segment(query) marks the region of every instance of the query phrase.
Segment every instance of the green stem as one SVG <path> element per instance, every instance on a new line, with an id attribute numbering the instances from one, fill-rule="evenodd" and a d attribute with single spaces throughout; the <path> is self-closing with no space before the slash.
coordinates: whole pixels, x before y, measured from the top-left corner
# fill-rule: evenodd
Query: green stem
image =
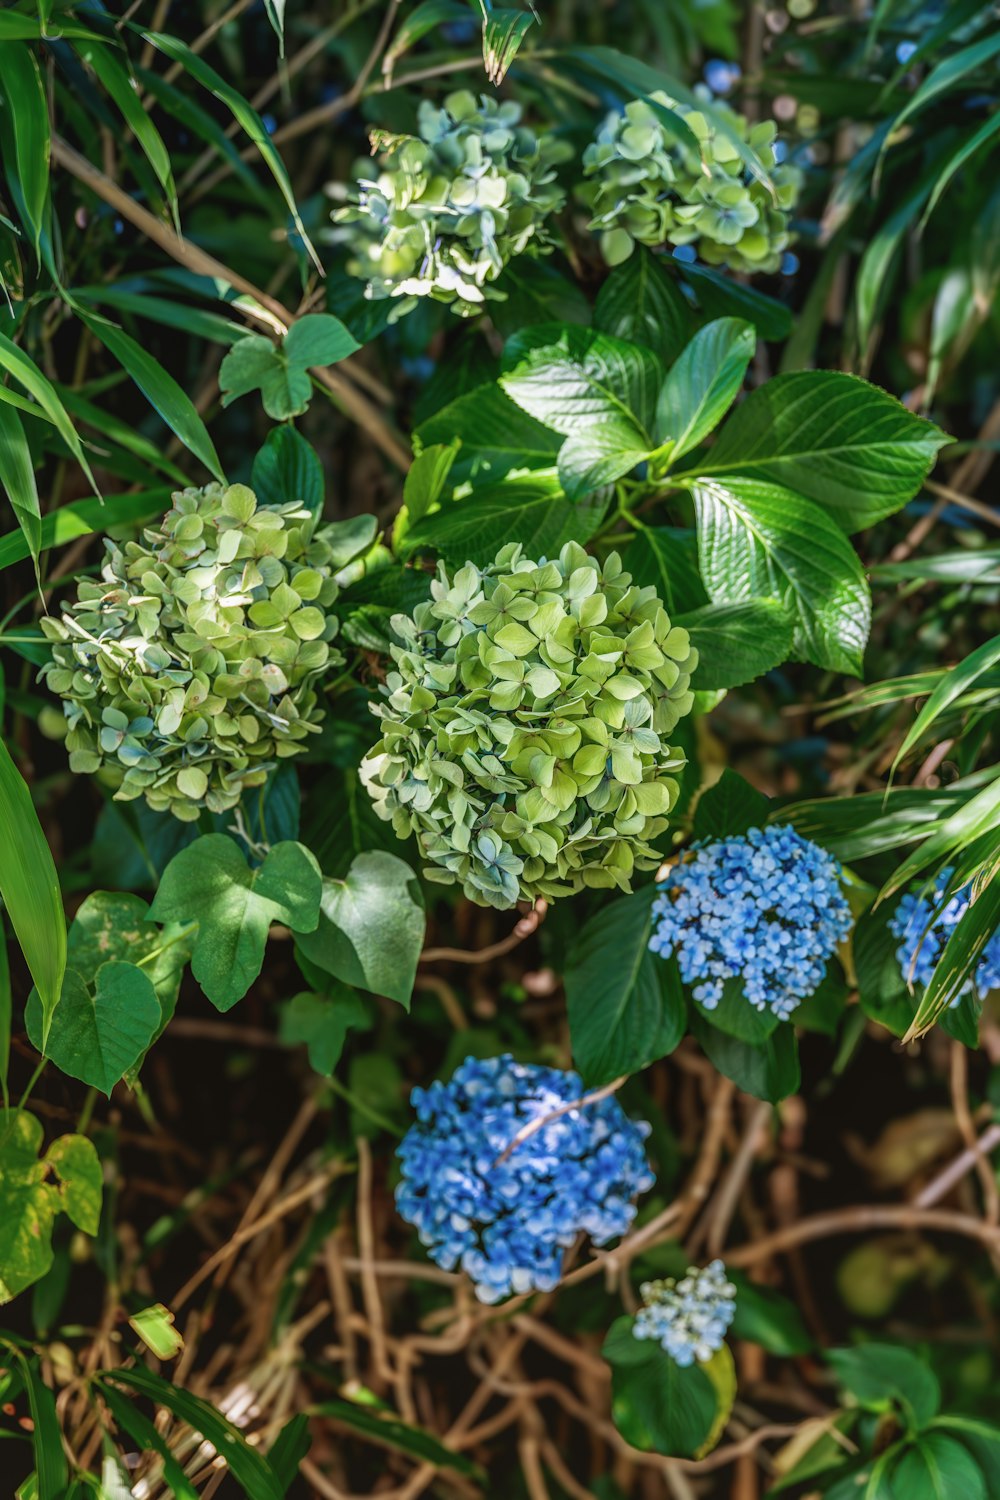
<path id="1" fill-rule="evenodd" d="M 405 1132 L 367 1104 L 360 1100 L 349 1090 L 335 1078 L 331 1076 L 325 1080 L 332 1091 L 351 1105 L 357 1112 L 400 1140 Z"/>
<path id="2" fill-rule="evenodd" d="M 136 962 L 135 966 L 140 968 L 150 963 L 171 947 L 192 933 L 199 925 L 197 921 L 192 921 L 184 926 L 172 937 L 168 939 Z"/>

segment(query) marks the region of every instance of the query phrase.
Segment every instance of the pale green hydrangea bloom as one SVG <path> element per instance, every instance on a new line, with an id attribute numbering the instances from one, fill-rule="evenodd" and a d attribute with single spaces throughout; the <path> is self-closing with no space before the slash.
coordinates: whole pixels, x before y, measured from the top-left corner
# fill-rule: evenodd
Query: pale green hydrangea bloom
<path id="1" fill-rule="evenodd" d="M 701 144 L 699 153 L 676 137 L 645 99 L 627 103 L 623 114 L 610 114 L 583 155 L 585 180 L 578 193 L 592 212 L 591 228 L 600 232 L 603 256 L 612 266 L 628 258 L 634 246 L 693 245 L 702 262 L 742 272 L 773 272 L 779 268 L 781 255 L 790 242 L 789 216 L 797 197 L 802 174 L 792 165 L 777 163 L 775 149 L 776 127 L 773 121 L 753 124 L 720 101 L 712 101 L 712 113 L 724 116 L 739 139 L 753 149 L 768 173 L 774 191 L 748 171 L 733 140 L 718 128 L 711 115 L 656 93 L 650 97 L 680 115 Z"/>
<path id="2" fill-rule="evenodd" d="M 683 755 L 663 740 L 694 702 L 689 679 L 698 659 L 686 631 L 672 625 L 654 587 L 635 587 L 615 553 L 602 566 L 576 543 L 565 546 L 556 560 L 534 562 L 510 543 L 485 570 L 468 563 L 452 576 L 440 565 L 430 601 L 391 621 L 399 640 L 377 713 L 383 735 L 362 763 L 361 773 L 379 815 L 402 837 L 414 832 L 429 864 L 428 879 L 460 884 L 469 899 L 503 909 L 522 899 L 567 895 L 586 887 L 629 889 L 633 870 L 656 869 L 660 858 L 652 843 L 667 827 L 666 815 L 676 800 Z"/>
<path id="3" fill-rule="evenodd" d="M 528 249 L 537 254 L 550 248 L 546 220 L 564 205 L 564 193 L 555 180 L 554 165 L 568 156 L 568 149 L 551 134 L 540 135 L 521 123 L 521 107 L 516 103 L 460 91 L 448 95 L 440 108 L 425 99 L 418 108 L 418 137 L 373 134 L 373 148 L 384 147 L 376 178 L 359 177 L 357 203 L 335 211 L 334 220 L 346 228 L 334 237 L 345 240 L 353 254 L 348 269 L 367 282 L 366 297 L 402 299 L 397 316 L 425 296 L 453 305 L 456 312 L 467 315 L 479 312 L 486 297 L 499 295 L 490 286 L 510 260 Z"/>
<path id="4" fill-rule="evenodd" d="M 278 761 L 299 752 L 321 717 L 315 682 L 331 661 L 343 660 L 330 645 L 338 624 L 328 611 L 337 593 L 330 548 L 310 511 L 295 504 L 262 507 L 246 485 L 215 485 L 175 493 L 171 510 L 139 540 L 119 544 L 109 538 L 100 581 L 81 580 L 77 600 L 60 619 L 42 619 L 42 629 L 53 644 L 52 659 L 40 674 L 64 700 L 71 768 L 80 773 L 102 773 L 121 801 L 144 796 L 150 807 L 193 822 L 203 807 L 218 814 L 234 807 L 244 789 L 261 785 Z"/>

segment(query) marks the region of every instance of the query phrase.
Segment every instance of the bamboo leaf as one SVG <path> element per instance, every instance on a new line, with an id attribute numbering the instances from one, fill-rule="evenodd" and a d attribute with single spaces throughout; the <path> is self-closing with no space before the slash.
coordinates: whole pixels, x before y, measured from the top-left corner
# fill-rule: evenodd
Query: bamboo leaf
<path id="1" fill-rule="evenodd" d="M 43 1012 L 42 1039 L 47 1040 L 53 1014 L 59 999 L 66 962 L 67 938 L 61 891 L 53 859 L 43 833 L 29 791 L 4 743 L 0 740 L 0 828 L 4 829 L 0 846 L 0 894 L 39 995 Z"/>

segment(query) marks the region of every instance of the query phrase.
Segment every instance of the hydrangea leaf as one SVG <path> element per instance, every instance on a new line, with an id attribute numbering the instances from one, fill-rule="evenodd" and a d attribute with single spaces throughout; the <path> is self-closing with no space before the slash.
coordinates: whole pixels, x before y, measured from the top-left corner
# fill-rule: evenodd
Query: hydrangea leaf
<path id="1" fill-rule="evenodd" d="M 789 489 L 815 502 L 847 533 L 869 526 L 899 510 L 919 490 L 941 447 L 953 440 L 932 423 L 908 411 L 896 399 L 859 377 L 836 371 L 794 371 L 774 378 L 756 389 L 726 423 L 701 470 L 704 475 L 745 475 Z"/>
<path id="2" fill-rule="evenodd" d="M 692 1016 L 692 1029 L 709 1061 L 744 1092 L 775 1104 L 798 1090 L 800 1083 L 800 1074 L 797 1043 L 793 1026 L 781 1025 L 759 1044 L 751 1044 L 731 1036 L 708 1023 L 699 1011 Z"/>
<path id="3" fill-rule="evenodd" d="M 556 555 L 567 541 L 586 542 L 598 528 L 602 519 L 602 509 L 593 510 L 569 503 L 554 480 L 536 476 L 484 488 L 468 498 L 445 506 L 428 516 L 412 528 L 405 539 L 404 551 L 409 554 L 422 547 L 432 547 L 449 563 L 459 566 L 468 561 L 485 566 L 512 535 L 516 535 L 530 555 Z"/>
<path id="4" fill-rule="evenodd" d="M 961 1496 L 963 1500 L 988 1500 L 985 1481 L 981 1470 L 966 1448 L 954 1438 L 939 1432 L 922 1433 L 913 1446 L 905 1451 L 892 1471 L 892 1494 L 903 1496 L 925 1497 L 929 1500 L 945 1500 L 952 1496 Z"/>
<path id="5" fill-rule="evenodd" d="M 324 1077 L 331 1077 L 340 1059 L 348 1031 L 370 1024 L 369 1004 L 347 986 L 336 985 L 327 993 L 301 992 L 282 1006 L 280 1022 L 281 1041 L 289 1045 L 306 1044 L 310 1066 Z"/>
<path id="6" fill-rule="evenodd" d="M 670 444 L 670 458 L 674 461 L 699 445 L 717 425 L 740 391 L 756 345 L 755 331 L 749 323 L 736 318 L 721 318 L 698 331 L 680 355 L 668 374 L 659 394 L 656 416 L 656 439 L 659 444 Z"/>
<path id="7" fill-rule="evenodd" d="M 41 1003 L 33 989 L 26 1005 L 25 1024 L 30 1039 L 61 1071 L 110 1095 L 115 1085 L 132 1069 L 149 1046 L 161 1025 L 162 1009 L 152 982 L 144 970 L 131 963 L 112 960 L 98 968 L 91 987 L 72 967 L 66 970 L 61 996 L 52 1019 L 47 1041 L 43 1046 Z"/>
<path id="8" fill-rule="evenodd" d="M 320 917 L 315 930 L 300 937 L 299 945 L 308 959 L 343 983 L 394 999 L 408 1008 L 425 929 L 424 905 L 418 882 L 409 866 L 392 854 L 374 851 L 357 855 L 343 880 L 324 880 Z"/>
<path id="9" fill-rule="evenodd" d="M 736 1309 L 731 1328 L 733 1337 L 758 1344 L 769 1352 L 782 1357 L 791 1357 L 807 1353 L 814 1348 L 814 1341 L 808 1332 L 798 1309 L 793 1302 L 771 1288 L 752 1282 L 739 1271 L 727 1272 L 730 1280 L 737 1286 Z"/>
<path id="10" fill-rule="evenodd" d="M 781 1018 L 771 1010 L 759 1010 L 747 1001 L 742 979 L 732 978 L 725 981 L 721 996 L 716 1005 L 707 1008 L 696 997 L 693 1002 L 699 1012 L 710 1025 L 732 1037 L 753 1046 L 762 1045 L 781 1023 Z"/>
<path id="11" fill-rule="evenodd" d="M 652 436 L 658 394 L 663 380 L 663 367 L 653 351 L 580 325 L 540 325 L 510 339 L 504 351 L 505 372 L 499 382 L 513 401 L 540 423 L 566 436 L 592 430 L 598 424 L 609 424 L 630 446 L 653 448 Z"/>
<path id="12" fill-rule="evenodd" d="M 301 504 L 318 516 L 323 510 L 325 487 L 322 463 L 316 451 L 292 425 L 284 425 L 273 429 L 262 447 L 254 457 L 251 473 L 251 485 L 263 505 Z"/>
<path id="13" fill-rule="evenodd" d="M 696 1451 L 695 1457 L 701 1459 L 715 1448 L 723 1435 L 730 1419 L 737 1392 L 737 1377 L 734 1359 L 729 1346 L 724 1343 L 702 1367 L 712 1383 L 716 1396 L 716 1410 L 710 1430 L 705 1440 Z"/>
<path id="14" fill-rule="evenodd" d="M 753 681 L 789 659 L 794 647 L 794 618 L 779 599 L 755 598 L 738 603 L 710 605 L 676 616 L 676 623 L 686 629 L 699 654 L 698 666 L 693 677 L 693 685 L 697 691 L 727 690 Z"/>
<path id="15" fill-rule="evenodd" d="M 717 1389 L 703 1367 L 696 1363 L 682 1369 L 654 1342 L 634 1339 L 631 1317 L 622 1317 L 614 1322 L 602 1351 L 612 1366 L 612 1415 L 617 1429 L 628 1442 L 645 1452 L 655 1452 L 674 1457 L 691 1457 L 708 1441 L 719 1405 Z"/>
<path id="16" fill-rule="evenodd" d="M 793 323 L 791 310 L 781 302 L 749 285 L 738 283 L 730 276 L 706 266 L 678 261 L 677 269 L 681 278 L 693 292 L 703 316 L 711 318 L 733 316 L 745 319 L 755 327 L 758 337 L 769 342 L 779 342 L 789 338 Z"/>
<path id="17" fill-rule="evenodd" d="M 824 1355 L 839 1382 L 867 1411 L 886 1412 L 895 1405 L 909 1415 L 916 1426 L 924 1426 L 935 1417 L 940 1407 L 941 1393 L 937 1377 L 926 1361 L 910 1350 L 899 1345 L 867 1341 L 863 1346 L 831 1350 Z"/>
<path id="18" fill-rule="evenodd" d="M 321 875 L 314 856 L 302 845 L 288 840 L 272 847 L 259 867 L 251 869 L 236 843 L 225 835 L 209 833 L 175 856 L 164 873 L 149 915 L 156 920 L 198 921 L 193 947 L 192 971 L 211 1003 L 226 1012 L 242 998 L 261 970 L 269 926 L 280 921 L 299 934 L 314 931 L 319 919 Z"/>
<path id="19" fill-rule="evenodd" d="M 692 830 L 695 840 L 729 838 L 746 833 L 749 829 L 762 827 L 767 820 L 771 800 L 729 767 L 725 767 L 718 781 L 701 793 L 695 808 Z"/>
<path id="20" fill-rule="evenodd" d="M 706 477 L 695 479 L 692 488 L 698 520 L 701 572 L 710 595 L 716 603 L 742 602 L 749 597 L 774 597 L 784 604 L 795 620 L 795 652 L 816 665 L 857 676 L 862 674 L 862 660 L 871 621 L 871 596 L 860 560 L 842 530 L 819 506 L 778 485 L 742 475 L 721 479 Z"/>
<path id="21" fill-rule="evenodd" d="M 673 1051 L 683 1037 L 686 1017 L 685 1001 L 676 968 L 649 952 L 654 891 L 614 901 L 585 924 L 575 943 L 564 975 L 573 1057 L 588 1087 L 598 1087 L 624 1074 L 635 1072 Z"/>
<path id="22" fill-rule="evenodd" d="M 0 1111 L 0 1304 L 8 1301 L 47 1273 L 53 1261 L 51 1234 L 56 1215 L 64 1210 L 76 1226 L 91 1236 L 97 1233 L 102 1193 L 102 1169 L 93 1144 L 83 1136 L 68 1135 L 55 1140 L 44 1157 L 38 1158 L 44 1135 L 40 1120 L 24 1111 Z"/>
<path id="23" fill-rule="evenodd" d="M 594 309 L 594 327 L 614 337 L 653 350 L 667 367 L 675 360 L 689 340 L 692 324 L 691 311 L 682 293 L 660 258 L 644 247 L 638 247 L 623 263 L 613 268 L 599 290 Z"/>

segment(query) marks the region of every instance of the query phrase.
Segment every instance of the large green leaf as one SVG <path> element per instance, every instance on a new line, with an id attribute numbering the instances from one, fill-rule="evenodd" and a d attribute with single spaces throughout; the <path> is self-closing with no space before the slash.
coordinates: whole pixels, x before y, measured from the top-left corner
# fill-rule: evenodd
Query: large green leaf
<path id="1" fill-rule="evenodd" d="M 735 1314 L 730 1330 L 733 1337 L 755 1343 L 772 1353 L 785 1358 L 808 1353 L 814 1344 L 794 1303 L 769 1287 L 753 1283 L 739 1271 L 733 1271 L 726 1274 L 737 1287 Z"/>
<path id="2" fill-rule="evenodd" d="M 794 619 L 780 599 L 754 598 L 740 603 L 708 605 L 690 613 L 673 616 L 673 623 L 687 630 L 700 655 L 693 679 L 694 689 L 708 691 L 732 688 L 750 682 L 786 661 L 792 653 L 794 638 Z"/>
<path id="3" fill-rule="evenodd" d="M 711 1025 L 697 1009 L 692 1017 L 692 1029 L 710 1062 L 744 1092 L 772 1103 L 777 1103 L 795 1092 L 801 1084 L 797 1044 L 793 1025 L 782 1022 L 770 1035 L 755 1043 L 741 1040 Z"/>
<path id="4" fill-rule="evenodd" d="M 43 1014 L 42 1037 L 44 1043 L 59 998 L 66 962 L 67 944 L 65 918 L 58 876 L 27 787 L 0 738 L 0 828 L 4 829 L 0 845 L 0 894 L 39 995 Z"/>
<path id="5" fill-rule="evenodd" d="M 925 1360 L 903 1346 L 872 1341 L 867 1341 L 858 1347 L 830 1350 L 824 1357 L 832 1367 L 839 1383 L 866 1409 L 878 1412 L 889 1410 L 894 1404 L 908 1414 L 915 1426 L 925 1426 L 936 1414 L 940 1405 L 940 1387 L 936 1376 Z"/>
<path id="6" fill-rule="evenodd" d="M 5 163 L 12 188 L 16 182 L 26 222 L 25 226 L 38 256 L 49 191 L 49 177 L 51 138 L 48 105 L 42 74 L 37 60 L 29 47 L 0 43 L 0 90 L 14 126 L 10 133 L 14 147 L 14 161 Z"/>
<path id="7" fill-rule="evenodd" d="M 80 313 L 81 318 L 93 334 L 123 367 L 167 425 L 187 448 L 208 468 L 213 477 L 223 483 L 225 478 L 218 456 L 208 432 L 191 399 L 178 383 L 148 351 L 121 328 L 103 319 Z"/>
<path id="8" fill-rule="evenodd" d="M 674 962 L 654 955 L 648 946 L 652 928 L 652 903 L 656 895 L 655 888 L 614 901 L 589 920 L 574 943 L 564 975 L 573 1058 L 588 1088 L 600 1086 L 624 1074 L 633 1073 L 673 1051 L 683 1037 L 686 1014 L 684 996 Z"/>
<path id="9" fill-rule="evenodd" d="M 405 553 L 432 546 L 448 563 L 460 566 L 468 561 L 483 565 L 492 562 L 498 550 L 513 539 L 522 543 L 526 555 L 533 558 L 556 555 L 567 541 L 586 542 L 600 526 L 601 513 L 586 506 L 570 504 L 555 481 L 538 477 L 512 480 L 478 491 L 468 498 L 446 504 L 413 527 L 405 537 Z"/>
<path id="10" fill-rule="evenodd" d="M 794 622 L 794 643 L 797 654 L 819 666 L 859 676 L 871 618 L 871 597 L 861 564 L 847 537 L 825 512 L 796 493 L 759 479 L 735 475 L 724 480 L 705 477 L 693 481 L 693 492 L 698 519 L 701 574 L 715 603 L 734 603 L 757 597 L 774 597 L 786 607 Z"/>
<path id="11" fill-rule="evenodd" d="M 665 268 L 663 260 L 644 247 L 637 246 L 626 260 L 613 268 L 599 290 L 594 308 L 594 326 L 599 330 L 621 340 L 646 347 L 658 355 L 665 365 L 670 365 L 683 349 L 690 336 L 693 321 L 691 311 L 675 280 Z"/>
<path id="12" fill-rule="evenodd" d="M 533 418 L 567 437 L 559 453 L 559 474 L 569 498 L 578 498 L 625 474 L 645 457 L 654 445 L 651 435 L 663 368 L 652 351 L 578 325 L 531 328 L 529 341 L 520 335 L 510 342 L 505 357 L 509 369 L 499 380 L 509 397 Z"/>
<path id="13" fill-rule="evenodd" d="M 41 527 L 40 506 L 31 455 L 20 418 L 13 407 L 0 401 L 0 481 L 6 491 L 25 542 L 37 570 L 41 546 Z"/>
<path id="14" fill-rule="evenodd" d="M 324 879 L 320 920 L 315 930 L 298 938 L 301 950 L 313 964 L 345 983 L 391 998 L 408 1008 L 425 929 L 425 914 L 419 884 L 410 867 L 392 853 L 375 851 L 358 854 L 343 880 Z"/>
<path id="15" fill-rule="evenodd" d="M 171 491 L 168 486 L 136 493 L 111 496 L 105 502 L 95 496 L 72 502 L 48 513 L 41 520 L 40 550 L 45 551 L 52 547 L 64 545 L 80 536 L 123 523 L 139 523 L 160 515 L 168 505 Z M 30 556 L 28 542 L 22 532 L 0 537 L 0 570 Z"/>
<path id="16" fill-rule="evenodd" d="M 697 1453 L 708 1440 L 716 1420 L 719 1402 L 716 1385 L 704 1367 L 697 1363 L 683 1369 L 653 1340 L 638 1340 L 633 1333 L 634 1318 L 622 1316 L 613 1323 L 601 1351 L 612 1367 L 612 1413 L 615 1425 L 627 1441 L 640 1450 L 687 1458 Z"/>
<path id="17" fill-rule="evenodd" d="M 288 840 L 274 845 L 258 868 L 251 870 L 236 843 L 223 834 L 206 834 L 174 856 L 165 870 L 149 914 L 154 921 L 199 922 L 193 946 L 192 971 L 210 1001 L 223 1012 L 235 1005 L 260 973 L 270 924 L 278 920 L 300 934 L 314 930 L 318 922 L 322 879 L 314 856 L 302 845 Z"/>
<path id="18" fill-rule="evenodd" d="M 282 1006 L 280 1018 L 280 1040 L 289 1045 L 306 1044 L 310 1066 L 318 1073 L 327 1077 L 332 1076 L 340 1059 L 348 1031 L 355 1027 L 370 1024 L 369 1009 L 364 999 L 346 985 L 336 984 L 330 985 L 327 993 L 301 992 Z"/>
<path id="19" fill-rule="evenodd" d="M 893 1495 L 912 1500 L 944 1500 L 989 1500 L 982 1472 L 966 1448 L 952 1437 L 940 1432 L 930 1432 L 921 1435 L 915 1444 L 902 1455 L 892 1473 Z"/>
<path id="20" fill-rule="evenodd" d="M 491 380 L 489 386 L 481 386 L 447 405 L 417 429 L 417 439 L 425 450 L 433 444 L 449 444 L 460 438 L 460 463 L 472 461 L 472 477 L 502 478 L 512 468 L 554 468 L 559 451 L 559 437 L 516 405 Z"/>
<path id="21" fill-rule="evenodd" d="M 179 233 L 179 215 L 170 154 L 143 101 L 135 79 L 121 53 L 95 41 L 77 46 L 76 51 L 94 72 L 101 86 L 114 102 L 145 155 L 163 191 L 176 227 Z"/>
<path id="22" fill-rule="evenodd" d="M 670 371 L 659 394 L 656 417 L 656 436 L 658 444 L 672 444 L 670 455 L 672 461 L 698 446 L 716 426 L 739 393 L 756 345 L 755 331 L 749 323 L 735 318 L 722 318 L 710 323 L 696 333 Z"/>
<path id="23" fill-rule="evenodd" d="M 161 1007 L 150 977 L 134 964 L 112 960 L 98 968 L 91 988 L 72 967 L 66 969 L 60 999 L 49 1028 L 47 1039 L 43 1038 L 43 1011 L 34 990 L 26 1004 L 25 1025 L 30 1039 L 62 1072 L 110 1095 L 115 1085 L 132 1069 L 149 1046 L 161 1023 Z"/>
<path id="24" fill-rule="evenodd" d="M 763 828 L 768 820 L 770 800 L 731 768 L 725 767 L 719 780 L 700 795 L 695 807 L 692 830 L 695 840 L 711 840 L 742 835 L 752 828 Z"/>
<path id="25" fill-rule="evenodd" d="M 817 503 L 849 533 L 893 514 L 916 493 L 934 462 L 938 450 L 951 439 L 931 423 L 911 413 L 891 396 L 858 377 L 838 372 L 805 370 L 779 375 L 754 391 L 729 420 L 700 470 L 702 474 L 751 476 L 787 488 Z"/>
<path id="26" fill-rule="evenodd" d="M 0 367 L 7 371 L 38 405 L 47 419 L 53 423 L 82 468 L 94 490 L 98 489 L 78 435 L 54 386 L 31 359 L 6 335 L 0 333 Z"/>

